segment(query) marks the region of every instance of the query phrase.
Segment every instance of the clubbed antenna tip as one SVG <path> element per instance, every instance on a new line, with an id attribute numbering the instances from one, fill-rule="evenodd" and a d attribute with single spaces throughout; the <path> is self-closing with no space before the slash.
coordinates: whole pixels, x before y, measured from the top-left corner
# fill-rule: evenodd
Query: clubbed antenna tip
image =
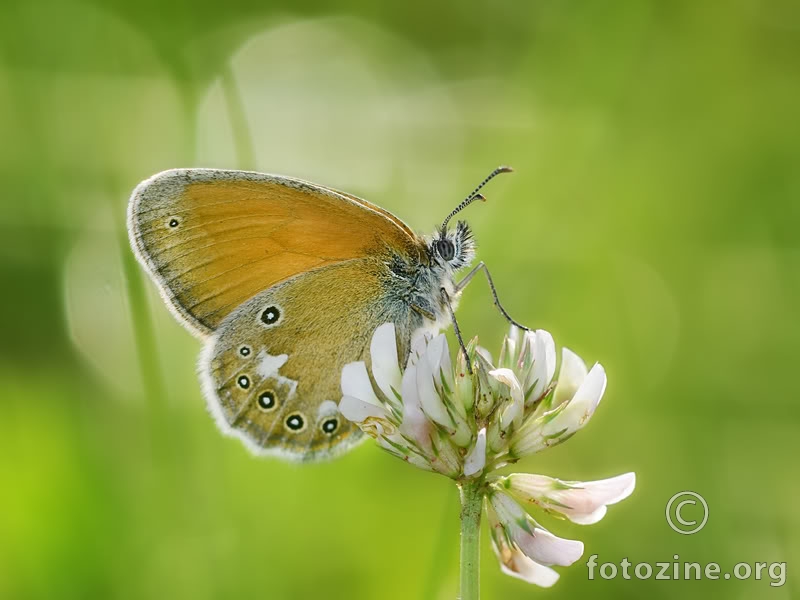
<path id="1" fill-rule="evenodd" d="M 442 235 L 444 235 L 448 224 L 452 217 L 476 200 L 486 200 L 483 195 L 478 193 L 484 186 L 496 176 L 502 173 L 509 173 L 514 171 L 510 166 L 499 166 L 488 175 L 445 219 L 441 227 Z"/>

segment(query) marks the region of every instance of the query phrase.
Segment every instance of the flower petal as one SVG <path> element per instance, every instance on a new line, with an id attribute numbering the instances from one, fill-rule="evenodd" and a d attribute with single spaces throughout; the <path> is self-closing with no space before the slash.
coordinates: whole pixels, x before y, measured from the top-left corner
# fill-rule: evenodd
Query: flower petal
<path id="1" fill-rule="evenodd" d="M 499 359 L 498 360 L 498 366 L 502 368 L 512 368 L 514 364 L 516 356 L 516 348 L 518 347 L 520 334 L 520 329 L 513 325 L 511 325 L 508 333 L 504 338 Z"/>
<path id="2" fill-rule="evenodd" d="M 554 393 L 552 407 L 557 406 L 573 397 L 587 375 L 587 369 L 585 364 L 579 356 L 567 348 L 562 348 L 562 362 L 556 387 Z"/>
<path id="3" fill-rule="evenodd" d="M 421 327 L 413 331 L 410 346 L 410 351 L 407 363 L 407 366 L 415 365 L 424 353 L 428 345 L 434 336 L 433 332 L 429 328 Z"/>
<path id="4" fill-rule="evenodd" d="M 448 413 L 435 385 L 435 377 L 433 369 L 437 365 L 441 365 L 441 359 L 429 356 L 430 352 L 425 355 L 416 365 L 417 373 L 416 382 L 420 405 L 426 416 L 451 432 L 455 429 L 455 424 Z M 440 352 L 441 345 L 433 347 L 436 353 Z M 437 336 L 431 345 L 438 339 L 444 336 Z"/>
<path id="5" fill-rule="evenodd" d="M 342 369 L 341 378 L 341 384 L 342 394 L 348 396 L 353 396 L 361 400 L 380 406 L 383 404 L 377 397 L 375 393 L 364 362 L 360 361 L 346 364 Z"/>
<path id="6" fill-rule="evenodd" d="M 497 514 L 509 539 L 514 542 L 524 554 L 536 562 L 546 566 L 552 565 L 569 566 L 579 559 L 583 553 L 583 542 L 560 538 L 541 528 L 536 523 L 512 498 L 495 486 L 490 498 L 490 504 Z"/>
<path id="7" fill-rule="evenodd" d="M 503 573 L 522 580 L 526 582 L 546 588 L 553 586 L 559 580 L 559 574 L 551 568 L 538 563 L 528 557 L 520 550 L 515 547 L 510 547 L 506 545 L 501 551 L 497 544 L 493 542 L 493 548 L 501 563 L 501 569 Z"/>
<path id="8" fill-rule="evenodd" d="M 520 383 L 512 370 L 505 368 L 501 368 L 490 371 L 489 375 L 508 387 L 511 395 L 511 403 L 501 412 L 500 431 L 507 431 L 513 422 L 516 428 L 521 425 L 524 409 L 524 394 Z"/>
<path id="9" fill-rule="evenodd" d="M 531 534 L 520 529 L 516 531 L 515 541 L 522 552 L 533 560 L 547 566 L 551 565 L 568 566 L 579 560 L 583 553 L 584 549 L 583 543 L 579 541 L 560 538 L 541 528 L 534 528 Z"/>
<path id="10" fill-rule="evenodd" d="M 544 330 L 538 330 L 534 332 L 528 331 L 525 335 L 523 346 L 518 363 L 519 367 L 522 371 L 521 377 L 524 377 L 523 385 L 527 404 L 540 398 L 544 393 L 552 380 L 556 368 L 555 345 L 551 334 Z"/>
<path id="11" fill-rule="evenodd" d="M 351 395 L 344 395 L 339 404 L 339 412 L 348 420 L 358 424 L 363 422 L 370 417 L 389 420 L 389 414 L 386 409 L 373 403 L 364 401 Z"/>
<path id="12" fill-rule="evenodd" d="M 376 328 L 371 341 L 370 350 L 372 374 L 377 384 L 385 396 L 392 402 L 397 400 L 396 395 L 399 391 L 402 377 L 399 366 L 395 333 L 395 327 L 393 323 L 386 323 Z"/>
<path id="13" fill-rule="evenodd" d="M 445 334 L 439 334 L 432 339 L 429 344 L 425 353 L 426 358 L 432 373 L 437 384 L 441 384 L 443 376 L 449 389 L 453 390 L 453 371 L 448 342 Z"/>
<path id="14" fill-rule="evenodd" d="M 464 463 L 464 467 L 463 471 L 465 476 L 469 477 L 481 473 L 486 463 L 486 428 L 484 427 L 479 431 L 474 445 L 466 457 Z"/>
<path id="15" fill-rule="evenodd" d="M 593 367 L 564 409 L 551 421 L 543 427 L 543 434 L 547 436 L 562 429 L 566 430 L 564 435 L 570 435 L 585 425 L 592 416 L 604 393 L 607 382 L 606 374 L 601 364 L 597 363 Z"/>
<path id="16" fill-rule="evenodd" d="M 422 410 L 417 387 L 417 366 L 409 364 L 403 375 L 401 385 L 401 394 L 403 402 L 403 421 L 400 427 L 401 432 L 413 440 L 422 448 L 428 450 L 430 446 L 431 423 L 426 417 Z"/>
<path id="17" fill-rule="evenodd" d="M 559 575 L 553 569 L 544 566 L 529 558 L 520 550 L 506 546 L 506 551 L 502 554 L 497 548 L 497 544 L 491 544 L 500 560 L 500 568 L 505 574 L 542 587 L 552 587 L 558 580 Z"/>
<path id="18" fill-rule="evenodd" d="M 574 522 L 580 524 L 592 524 L 602 519 L 606 512 L 606 506 L 620 501 L 628 497 L 635 487 L 635 473 L 630 472 L 616 477 L 591 482 L 565 481 L 541 475 L 527 474 L 513 474 L 501 479 L 502 483 L 514 497 L 520 500 L 535 503 L 545 508 L 562 514 Z"/>
<path id="19" fill-rule="evenodd" d="M 582 485 L 583 490 L 574 490 L 574 496 L 570 497 L 574 510 L 567 514 L 568 518 L 577 524 L 592 524 L 598 521 L 605 515 L 606 507 L 625 499 L 632 493 L 635 487 L 635 473 L 630 472 L 613 478 L 591 482 L 587 482 Z"/>
<path id="20" fill-rule="evenodd" d="M 490 530 L 493 549 L 501 565 L 501 569 L 505 574 L 542 587 L 550 587 L 558 580 L 559 574 L 551 568 L 541 565 L 528 557 L 514 544 L 509 542 L 503 527 L 498 518 L 495 510 L 489 505 L 487 509 L 487 514 Z"/>
<path id="21" fill-rule="evenodd" d="M 491 353 L 485 348 L 481 346 L 476 346 L 476 353 L 480 355 L 487 363 L 493 367 L 494 363 Z"/>

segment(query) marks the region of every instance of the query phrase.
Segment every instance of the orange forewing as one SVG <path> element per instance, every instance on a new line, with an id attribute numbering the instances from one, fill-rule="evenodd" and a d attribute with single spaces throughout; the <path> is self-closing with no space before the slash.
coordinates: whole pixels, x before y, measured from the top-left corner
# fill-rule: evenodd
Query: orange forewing
<path id="1" fill-rule="evenodd" d="M 294 179 L 248 172 L 190 169 L 166 171 L 144 182 L 135 191 L 129 214 L 130 231 L 140 258 L 160 285 L 166 298 L 195 333 L 209 334 L 238 306 L 261 291 L 294 275 L 352 259 L 379 253 L 387 246 L 417 261 L 425 261 L 424 243 L 399 219 L 390 213 L 356 197 Z"/>

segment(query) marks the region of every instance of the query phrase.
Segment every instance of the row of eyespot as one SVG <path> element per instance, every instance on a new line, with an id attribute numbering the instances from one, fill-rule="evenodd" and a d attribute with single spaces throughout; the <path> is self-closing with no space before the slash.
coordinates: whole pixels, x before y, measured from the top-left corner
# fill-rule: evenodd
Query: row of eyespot
<path id="1" fill-rule="evenodd" d="M 272 412 L 277 406 L 277 401 L 276 396 L 273 390 L 268 390 L 263 392 L 258 396 L 257 401 L 260 410 L 267 412 Z M 305 423 L 305 419 L 301 413 L 291 413 L 285 420 L 286 426 L 293 431 L 300 431 L 304 429 Z M 338 418 L 332 417 L 322 421 L 321 428 L 323 432 L 330 435 L 334 433 L 338 427 Z M 250 387 L 250 379 L 245 375 L 240 375 L 237 379 L 237 383 L 239 387 L 245 390 Z M 240 350 L 241 356 L 249 356 L 250 350 L 247 346 L 243 346 Z"/>

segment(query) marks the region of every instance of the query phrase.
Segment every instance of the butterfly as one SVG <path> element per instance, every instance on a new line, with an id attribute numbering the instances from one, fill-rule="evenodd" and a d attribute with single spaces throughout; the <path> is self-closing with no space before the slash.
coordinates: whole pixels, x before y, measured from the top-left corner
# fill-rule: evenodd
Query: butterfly
<path id="1" fill-rule="evenodd" d="M 370 364 L 370 341 L 375 328 L 388 321 L 395 324 L 399 358 L 408 357 L 414 336 L 452 324 L 463 349 L 454 311 L 462 290 L 480 270 L 485 273 L 497 307 L 515 325 L 499 302 L 488 270 L 482 261 L 457 283 L 454 275 L 472 262 L 476 250 L 472 232 L 463 220 L 450 230 L 449 220 L 474 201 L 485 199 L 478 191 L 497 174 L 511 170 L 500 166 L 454 209 L 432 236 L 419 235 L 395 215 L 356 196 L 290 177 L 242 171 L 207 169 L 175 169 L 159 173 L 136 186 L 128 207 L 128 229 L 132 249 L 178 321 L 205 342 L 197 367 L 208 406 L 223 433 L 241 438 L 253 452 L 306 461 L 331 458 L 349 449 L 363 437 L 360 430 L 337 413 L 342 366 L 361 359 Z"/>

